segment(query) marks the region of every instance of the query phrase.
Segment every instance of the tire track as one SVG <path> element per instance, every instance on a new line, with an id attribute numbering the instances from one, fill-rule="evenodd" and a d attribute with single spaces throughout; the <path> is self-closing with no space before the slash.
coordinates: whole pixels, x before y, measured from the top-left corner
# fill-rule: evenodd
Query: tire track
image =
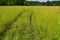
<path id="1" fill-rule="evenodd" d="M 24 11 L 20 13 L 11 21 L 5 25 L 5 30 L 0 33 L 0 35 L 1 39 L 0 40 L 3 40 L 4 37 L 7 31 L 11 29 L 13 24 L 24 14 L 25 10 Z"/>
<path id="2" fill-rule="evenodd" d="M 36 32 L 33 26 L 32 20 L 33 12 L 30 14 L 30 18 L 29 16 L 30 20 L 29 18 L 30 23 L 29 24 L 30 30 L 29 35 L 30 33 L 30 39 L 28 40 L 36 40 L 35 35 L 36 33 L 34 32 Z"/>

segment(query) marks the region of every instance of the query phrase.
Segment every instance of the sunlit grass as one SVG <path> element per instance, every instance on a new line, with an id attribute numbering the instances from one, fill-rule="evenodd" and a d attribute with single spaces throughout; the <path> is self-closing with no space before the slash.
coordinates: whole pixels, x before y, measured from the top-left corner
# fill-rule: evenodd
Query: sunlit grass
<path id="1" fill-rule="evenodd" d="M 1 26 L 0 27 L 0 29 L 4 30 L 5 24 L 6 24 L 12 21 L 18 14 L 22 12 L 23 13 L 21 17 L 19 17 L 19 19 L 15 22 L 13 24 L 11 29 L 7 30 L 7 31 L 4 35 L 3 39 L 1 40 L 34 40 L 32 39 L 37 40 L 60 40 L 60 7 L 55 6 L 54 8 L 54 6 L 50 7 L 46 6 L 42 7 L 44 6 L 16 6 L 12 7 L 14 6 L 9 7 L 11 6 L 2 7 L 4 6 L 0 7 L 0 15 L 2 15 L 2 17 L 0 16 L 1 21 L 0 19 L 0 24 L 0 25 L 2 24 L 3 25 L 4 25 L 2 29 L 2 26 Z M 30 25 L 29 27 L 30 19 L 30 14 L 33 13 L 32 17 L 32 29 L 31 27 Z M 31 28 L 33 31 L 31 33 Z M 2 32 L 1 30 L 0 32 Z M 31 36 L 32 35 L 34 36 Z M 34 37 L 34 38 L 33 39 L 33 37 Z"/>

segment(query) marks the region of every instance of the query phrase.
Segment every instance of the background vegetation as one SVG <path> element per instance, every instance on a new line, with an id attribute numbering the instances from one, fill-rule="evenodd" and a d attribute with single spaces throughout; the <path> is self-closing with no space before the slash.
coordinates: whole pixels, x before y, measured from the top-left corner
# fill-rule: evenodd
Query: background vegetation
<path id="1" fill-rule="evenodd" d="M 15 5 L 28 6 L 60 6 L 60 1 L 55 1 L 57 0 L 53 1 L 49 1 L 49 0 L 46 2 L 44 2 L 32 1 L 20 0 L 0 0 L 0 6 L 4 5 L 7 6 L 5 5 L 10 6 Z"/>

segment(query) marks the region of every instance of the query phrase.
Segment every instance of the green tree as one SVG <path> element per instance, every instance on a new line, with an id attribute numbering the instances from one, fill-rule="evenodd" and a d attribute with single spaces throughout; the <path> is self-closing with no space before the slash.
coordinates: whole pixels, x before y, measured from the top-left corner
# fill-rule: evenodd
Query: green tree
<path id="1" fill-rule="evenodd" d="M 24 5 L 24 2 L 26 2 L 26 0 L 0 0 L 0 5 Z"/>
<path id="2" fill-rule="evenodd" d="M 16 3 L 16 5 L 25 5 L 23 4 L 27 1 L 25 0 L 17 0 Z"/>

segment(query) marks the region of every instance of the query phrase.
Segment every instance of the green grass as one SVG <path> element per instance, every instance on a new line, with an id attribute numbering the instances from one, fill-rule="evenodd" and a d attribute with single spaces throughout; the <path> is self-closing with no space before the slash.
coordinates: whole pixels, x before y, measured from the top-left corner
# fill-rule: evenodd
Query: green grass
<path id="1" fill-rule="evenodd" d="M 53 7 L 55 6 L 48 7 L 50 6 L 43 6 L 45 7 L 41 6 L 1 6 L 0 9 L 0 36 L 0 40 L 60 40 L 60 7 L 57 6 Z M 18 19 L 11 24 L 11 28 L 6 31 L 6 33 L 2 34 L 1 33 L 2 32 L 4 31 L 6 27 L 10 27 L 5 25 L 8 25 L 13 19 L 14 21 L 14 19 L 18 14 L 22 13 L 23 13 Z M 31 17 L 32 20 L 30 20 L 30 15 Z M 30 24 L 31 21 L 31 26 Z M 32 17 L 31 15 L 32 13 Z M 2 38 L 1 39 L 1 37 L 2 37 Z"/>

